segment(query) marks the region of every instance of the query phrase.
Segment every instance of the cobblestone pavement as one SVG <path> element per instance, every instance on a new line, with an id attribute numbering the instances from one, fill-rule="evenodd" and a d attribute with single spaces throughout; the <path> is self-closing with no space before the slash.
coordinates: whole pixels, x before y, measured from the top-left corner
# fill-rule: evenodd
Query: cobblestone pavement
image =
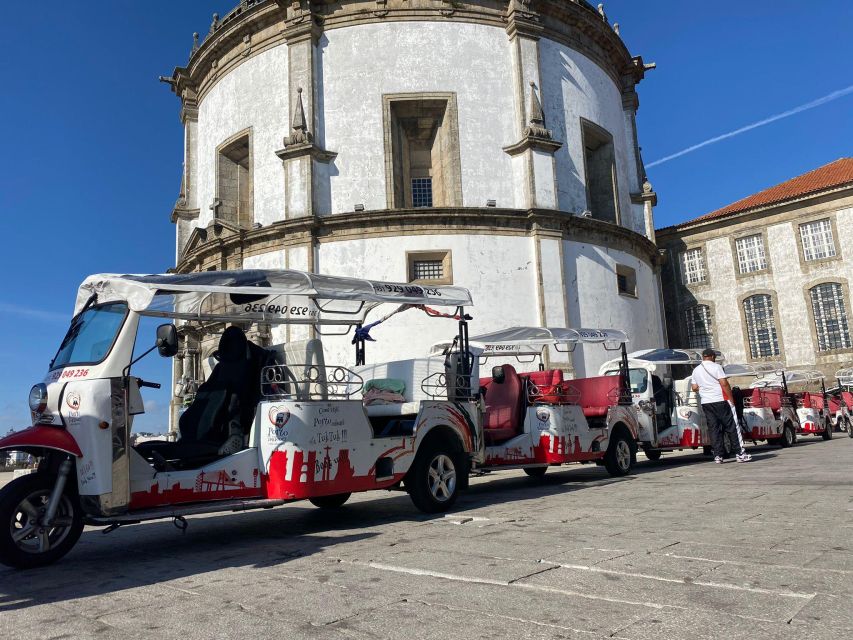
<path id="1" fill-rule="evenodd" d="M 270 511 L 197 517 L 183 536 L 169 521 L 130 526 L 107 535 L 88 528 L 77 546 L 60 564 L 24 573 L 0 568 L 0 638 L 274 638 L 279 639 L 420 638 L 645 638 L 812 639 L 853 637 L 853 441 L 838 433 L 832 442 L 806 438 L 793 448 L 755 447 L 753 463 L 713 465 L 697 454 L 665 456 L 659 463 L 641 461 L 636 474 L 616 481 L 593 465 L 551 469 L 543 480 L 531 480 L 516 470 L 474 480 L 451 515 L 430 517 L 417 513 L 405 493 L 360 494 L 338 512 L 324 512 L 303 502 Z"/>

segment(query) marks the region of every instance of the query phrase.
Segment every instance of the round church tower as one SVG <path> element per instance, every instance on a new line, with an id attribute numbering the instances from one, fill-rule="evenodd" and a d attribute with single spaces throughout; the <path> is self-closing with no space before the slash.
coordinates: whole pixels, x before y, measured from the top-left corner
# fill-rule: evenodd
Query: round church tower
<path id="1" fill-rule="evenodd" d="M 514 325 L 615 327 L 628 332 L 633 350 L 664 345 L 652 212 L 656 197 L 646 179 L 636 139 L 637 85 L 647 68 L 640 57 L 632 57 L 602 10 L 582 0 L 244 0 L 225 17 L 216 16 L 203 43 L 196 37 L 189 62 L 166 79 L 181 99 L 186 141 L 181 194 L 171 217 L 176 226 L 176 271 L 246 268 L 288 268 L 397 281 L 456 284 L 470 288 L 474 297 L 472 335 Z M 374 357 L 388 359 L 425 355 L 430 345 L 451 335 L 454 327 L 412 311 L 394 317 L 375 331 Z M 591 376 L 611 354 L 590 346 L 571 355 L 551 353 L 551 365 Z M 324 340 L 328 362 L 351 362 L 349 339 Z M 283 327 L 268 337 L 276 342 L 297 336 Z M 187 351 L 197 369 L 203 345 Z"/>

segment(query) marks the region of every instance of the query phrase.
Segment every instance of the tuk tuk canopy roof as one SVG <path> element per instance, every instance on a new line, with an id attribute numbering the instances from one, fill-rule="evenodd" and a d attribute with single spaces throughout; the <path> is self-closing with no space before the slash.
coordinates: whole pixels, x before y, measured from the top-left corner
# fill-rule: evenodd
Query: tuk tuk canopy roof
<path id="1" fill-rule="evenodd" d="M 576 329 L 556 327 L 512 327 L 470 338 L 470 344 L 480 350 L 480 355 L 485 357 L 505 354 L 517 356 L 539 355 L 545 346 L 553 346 L 559 351 L 572 351 L 578 343 L 601 343 L 618 346 L 629 341 L 628 337 L 623 331 L 612 329 L 592 329 L 586 328 Z M 433 346 L 432 353 L 441 352 L 448 344 L 442 342 Z"/>
<path id="2" fill-rule="evenodd" d="M 784 364 L 780 362 L 765 362 L 761 363 L 735 363 L 723 365 L 724 370 L 728 377 L 744 377 L 748 376 L 757 377 L 763 377 L 784 369 Z"/>
<path id="3" fill-rule="evenodd" d="M 823 373 L 817 370 L 787 370 L 782 368 L 764 376 L 752 383 L 751 387 L 773 387 L 782 386 L 783 377 L 788 386 L 797 385 L 807 385 L 811 384 L 815 385 L 824 381 L 825 377 Z"/>
<path id="4" fill-rule="evenodd" d="M 654 364 L 668 365 L 677 364 L 698 364 L 703 359 L 701 350 L 693 349 L 654 349 L 652 350 L 632 353 L 628 355 L 629 360 L 645 361 Z M 717 350 L 717 358 L 722 358 L 723 354 Z"/>
<path id="5" fill-rule="evenodd" d="M 853 386 L 853 367 L 849 367 L 838 370 L 835 374 L 835 376 L 841 386 Z"/>
<path id="6" fill-rule="evenodd" d="M 325 275 L 293 270 L 250 270 L 215 271 L 184 274 L 95 274 L 85 279 L 78 291 L 75 307 L 75 315 L 81 311 L 95 293 L 97 303 L 125 301 L 131 310 L 147 315 L 177 318 L 234 321 L 244 320 L 274 324 L 302 323 L 360 325 L 369 310 L 382 303 L 454 307 L 472 305 L 471 293 L 463 287 L 426 285 L 375 281 L 365 279 Z"/>

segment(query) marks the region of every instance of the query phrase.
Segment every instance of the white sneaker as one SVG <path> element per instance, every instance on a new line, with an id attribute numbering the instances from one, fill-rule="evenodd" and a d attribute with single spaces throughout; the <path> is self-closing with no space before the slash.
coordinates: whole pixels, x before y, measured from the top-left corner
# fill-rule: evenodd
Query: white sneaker
<path id="1" fill-rule="evenodd" d="M 717 464 L 721 464 L 724 462 L 723 458 L 719 456 L 715 456 L 714 461 Z"/>
<path id="2" fill-rule="evenodd" d="M 736 459 L 737 462 L 740 463 L 744 462 L 748 462 L 752 460 L 752 456 L 751 455 L 744 452 L 737 454 Z"/>

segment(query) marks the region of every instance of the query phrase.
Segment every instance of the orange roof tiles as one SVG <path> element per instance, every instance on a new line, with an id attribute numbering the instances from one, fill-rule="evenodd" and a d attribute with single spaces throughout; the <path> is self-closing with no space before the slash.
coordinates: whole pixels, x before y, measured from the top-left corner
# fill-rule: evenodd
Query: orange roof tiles
<path id="1" fill-rule="evenodd" d="M 853 182 L 853 158 L 848 157 L 837 160 L 833 162 L 742 199 L 729 205 L 689 221 L 672 226 L 677 227 L 689 225 L 727 216 L 757 208 L 784 202 Z"/>

